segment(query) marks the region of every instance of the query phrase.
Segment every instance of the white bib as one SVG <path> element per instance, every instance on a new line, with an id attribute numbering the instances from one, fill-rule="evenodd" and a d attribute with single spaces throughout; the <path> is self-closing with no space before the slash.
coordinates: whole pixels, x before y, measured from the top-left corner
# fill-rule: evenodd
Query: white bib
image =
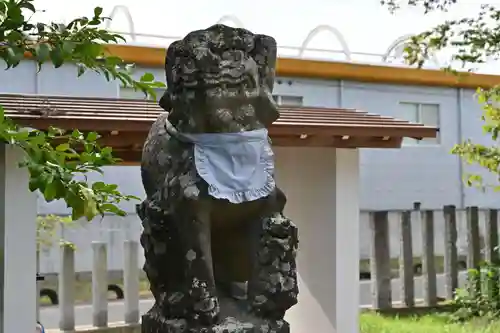
<path id="1" fill-rule="evenodd" d="M 178 132 L 174 134 L 184 141 L 194 143 L 194 151 L 195 165 L 198 173 L 209 185 L 208 191 L 211 196 L 218 199 L 226 199 L 232 203 L 239 203 L 256 200 L 270 195 L 276 186 L 273 176 L 274 168 L 274 155 L 268 140 L 268 132 L 266 128 L 257 130 L 233 133 L 215 133 L 187 134 Z"/>

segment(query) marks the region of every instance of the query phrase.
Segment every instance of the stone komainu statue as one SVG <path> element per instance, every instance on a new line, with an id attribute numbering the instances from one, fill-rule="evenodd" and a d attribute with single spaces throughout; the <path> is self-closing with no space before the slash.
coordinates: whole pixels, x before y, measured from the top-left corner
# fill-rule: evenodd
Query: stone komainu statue
<path id="1" fill-rule="evenodd" d="M 277 46 L 272 37 L 218 24 L 207 29 L 191 32 L 183 39 L 172 43 L 168 49 L 165 62 L 167 89 L 160 101 L 161 107 L 166 110 L 153 125 L 143 148 L 141 172 L 147 198 L 137 207 L 144 229 L 141 238 L 146 260 L 144 266 L 156 304 L 142 319 L 142 333 L 191 332 L 289 332 L 289 325 L 283 319 L 285 312 L 297 302 L 298 291 L 295 258 L 298 245 L 297 230 L 293 223 L 282 214 L 287 199 L 274 183 L 274 161 L 267 129 L 280 115 L 271 94 L 274 82 Z"/>

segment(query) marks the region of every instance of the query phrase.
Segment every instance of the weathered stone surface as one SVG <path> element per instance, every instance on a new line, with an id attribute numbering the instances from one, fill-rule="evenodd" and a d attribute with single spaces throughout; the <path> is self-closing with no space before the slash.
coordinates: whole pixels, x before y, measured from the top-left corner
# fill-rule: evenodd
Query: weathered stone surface
<path id="1" fill-rule="evenodd" d="M 289 333 L 290 329 L 289 324 L 282 319 L 273 319 L 261 318 L 254 315 L 245 310 L 246 302 L 241 302 L 228 298 L 221 298 L 221 314 L 222 320 L 215 324 L 210 326 L 201 326 L 193 324 L 183 318 L 166 318 L 159 309 L 155 307 L 142 317 L 142 326 L 143 331 L 158 333 L 197 333 L 201 332 L 206 333 Z"/>
<path id="2" fill-rule="evenodd" d="M 144 267 L 156 302 L 153 308 L 142 318 L 142 332 L 209 333 L 289 333 L 289 326 L 283 319 L 285 312 L 297 302 L 298 289 L 295 259 L 298 246 L 297 227 L 282 214 L 287 198 L 276 186 L 270 195 L 238 204 L 212 197 L 208 193 L 209 184 L 199 176 L 195 162 L 193 143 L 184 141 L 179 133 L 234 133 L 264 129 L 276 120 L 279 114 L 272 98 L 276 58 L 276 42 L 272 37 L 254 34 L 244 29 L 235 29 L 220 24 L 207 29 L 191 32 L 182 40 L 172 43 L 167 51 L 166 62 L 167 90 L 159 103 L 168 113 L 161 115 L 153 125 L 144 146 L 141 170 L 143 183 L 147 197 L 137 209 L 144 228 L 141 238 L 146 260 Z"/>
<path id="3" fill-rule="evenodd" d="M 285 311 L 297 303 L 298 288 L 297 281 L 296 263 L 295 261 L 298 242 L 297 229 L 293 223 L 287 218 L 278 213 L 274 216 L 263 219 L 263 231 L 261 235 L 259 250 L 257 254 L 256 273 L 257 279 L 251 287 L 250 301 L 253 309 L 256 313 L 265 317 L 276 318 L 283 318 Z"/>

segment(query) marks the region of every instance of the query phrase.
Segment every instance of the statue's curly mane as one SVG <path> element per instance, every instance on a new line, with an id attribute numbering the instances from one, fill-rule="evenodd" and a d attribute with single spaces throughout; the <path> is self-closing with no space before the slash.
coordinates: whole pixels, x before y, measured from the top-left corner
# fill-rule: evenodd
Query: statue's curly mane
<path id="1" fill-rule="evenodd" d="M 274 38 L 263 35 L 256 35 L 245 29 L 237 29 L 218 24 L 204 30 L 193 31 L 184 38 L 171 44 L 167 51 L 165 66 L 167 89 L 159 104 L 167 111 L 171 112 L 169 119 L 180 131 L 195 133 L 204 132 L 235 132 L 266 127 L 278 118 L 279 114 L 271 94 L 274 84 L 277 47 Z"/>

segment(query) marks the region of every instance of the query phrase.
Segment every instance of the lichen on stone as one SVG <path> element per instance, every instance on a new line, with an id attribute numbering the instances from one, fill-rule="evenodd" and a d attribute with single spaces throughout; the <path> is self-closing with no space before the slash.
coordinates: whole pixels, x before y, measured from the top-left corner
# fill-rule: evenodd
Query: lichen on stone
<path id="1" fill-rule="evenodd" d="M 285 194 L 274 184 L 273 170 L 269 169 L 268 177 L 273 183 L 272 193 L 256 200 L 233 204 L 213 197 L 209 190 L 210 186 L 200 175 L 196 166 L 193 143 L 184 141 L 178 133 L 234 133 L 267 129 L 280 115 L 272 97 L 277 53 L 276 41 L 270 36 L 255 34 L 247 30 L 218 24 L 205 29 L 191 32 L 184 39 L 174 42 L 168 47 L 165 62 L 167 89 L 158 104 L 166 111 L 152 125 L 143 149 L 141 173 L 146 199 L 136 208 L 143 225 L 141 240 L 145 257 L 144 270 L 149 280 L 155 304 L 142 318 L 141 333 L 290 333 L 289 324 L 283 320 L 286 311 L 297 302 L 298 289 L 295 258 L 298 246 L 297 227 L 282 213 L 286 202 Z M 270 145 L 266 144 L 265 149 L 271 167 L 273 154 Z M 246 286 L 238 289 L 238 295 L 231 295 L 232 285 Z"/>

